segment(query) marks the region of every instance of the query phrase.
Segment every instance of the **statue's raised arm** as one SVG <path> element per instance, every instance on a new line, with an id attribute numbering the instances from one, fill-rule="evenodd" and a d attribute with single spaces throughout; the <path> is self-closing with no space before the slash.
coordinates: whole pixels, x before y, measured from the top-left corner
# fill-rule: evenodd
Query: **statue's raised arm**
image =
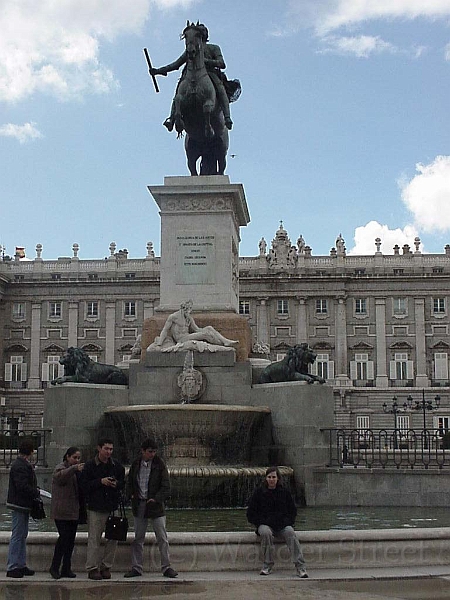
<path id="1" fill-rule="evenodd" d="M 226 156 L 228 148 L 228 131 L 234 126 L 230 114 L 230 103 L 239 97 L 241 88 L 239 80 L 229 81 L 223 72 L 226 66 L 221 49 L 218 45 L 208 43 L 208 29 L 201 23 L 188 23 L 180 38 L 185 40 L 185 51 L 176 61 L 162 67 L 149 69 L 150 75 L 165 75 L 184 66 L 171 107 L 171 112 L 163 124 L 171 132 L 174 127 L 180 137 L 185 131 L 186 135 L 185 146 L 189 169 L 192 175 L 197 175 L 197 160 L 201 157 L 200 175 L 223 174 L 226 166 Z"/>

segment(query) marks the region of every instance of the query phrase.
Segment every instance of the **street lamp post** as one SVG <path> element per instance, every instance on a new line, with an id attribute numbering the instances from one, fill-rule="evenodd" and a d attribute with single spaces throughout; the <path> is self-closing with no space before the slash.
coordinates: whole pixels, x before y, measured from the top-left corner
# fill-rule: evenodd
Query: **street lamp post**
<path id="1" fill-rule="evenodd" d="M 384 413 L 394 414 L 394 449 L 398 449 L 397 436 L 397 414 L 406 410 L 407 406 L 406 401 L 401 409 L 399 406 L 396 398 L 394 395 L 392 403 L 392 408 L 388 409 L 388 406 L 386 402 L 382 405 Z"/>
<path id="2" fill-rule="evenodd" d="M 407 399 L 408 407 L 409 409 L 418 411 L 421 410 L 423 414 L 423 420 L 424 442 L 424 448 L 428 448 L 428 432 L 426 424 L 426 411 L 432 411 L 437 410 L 440 406 L 440 395 L 435 395 L 435 406 L 433 406 L 432 401 L 425 399 L 425 391 L 423 388 L 422 393 L 422 400 L 413 400 L 413 396 L 408 395 Z"/>

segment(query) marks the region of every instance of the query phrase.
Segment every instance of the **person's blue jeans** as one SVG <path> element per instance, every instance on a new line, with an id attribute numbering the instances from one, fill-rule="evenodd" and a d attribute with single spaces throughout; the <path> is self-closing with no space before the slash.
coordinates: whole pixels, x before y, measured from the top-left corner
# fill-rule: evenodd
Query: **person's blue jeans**
<path id="1" fill-rule="evenodd" d="M 26 567 L 26 540 L 28 535 L 29 513 L 12 510 L 12 528 L 7 561 L 7 571 L 10 571 L 14 569 L 21 569 Z"/>

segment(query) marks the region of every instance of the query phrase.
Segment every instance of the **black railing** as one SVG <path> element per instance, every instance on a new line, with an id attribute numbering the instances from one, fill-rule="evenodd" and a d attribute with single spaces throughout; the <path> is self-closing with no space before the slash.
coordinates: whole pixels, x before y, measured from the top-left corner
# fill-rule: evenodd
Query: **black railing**
<path id="1" fill-rule="evenodd" d="M 17 458 L 19 445 L 26 439 L 32 441 L 35 451 L 32 457 L 32 463 L 39 466 L 48 467 L 47 458 L 47 447 L 51 430 L 47 429 L 19 430 L 0 429 L 0 467 L 9 467 L 13 461 Z"/>
<path id="2" fill-rule="evenodd" d="M 450 440 L 448 434 L 440 430 L 386 429 L 377 430 L 367 429 L 348 429 L 326 428 L 320 430 L 328 436 L 329 454 L 327 466 L 341 468 L 350 466 L 354 467 L 379 468 L 393 467 L 398 469 L 403 468 L 428 468 L 432 467 L 441 469 L 450 466 Z"/>

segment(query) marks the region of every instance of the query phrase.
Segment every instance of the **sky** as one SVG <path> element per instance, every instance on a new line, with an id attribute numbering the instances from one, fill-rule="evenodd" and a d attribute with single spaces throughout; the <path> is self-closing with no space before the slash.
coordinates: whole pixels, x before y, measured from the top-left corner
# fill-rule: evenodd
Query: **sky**
<path id="1" fill-rule="evenodd" d="M 188 19 L 207 24 L 211 42 L 221 45 L 228 78 L 241 80 L 242 96 L 230 106 L 233 122 L 226 175 L 244 187 L 252 222 L 241 230 L 240 256 L 256 256 L 262 235 L 270 243 L 281 223 L 294 244 L 301 233 L 314 255 L 327 255 L 341 233 L 349 254 L 374 254 L 376 237 L 381 237 L 383 254 L 392 254 L 394 244 L 414 246 L 414 237 L 420 237 L 422 252 L 441 253 L 450 241 L 450 0 L 38 0 L 0 0 L 0 243 L 11 256 L 20 245 L 31 259 L 39 242 L 44 260 L 71 255 L 73 242 L 80 245 L 80 259 L 107 257 L 110 241 L 129 251 L 129 258 L 145 257 L 148 240 L 160 254 L 160 220 L 157 207 L 146 186 L 163 184 L 165 176 L 188 175 L 183 143 L 161 125 L 168 114 L 179 74 L 158 77 L 160 93 L 155 93 L 142 52 L 146 46 L 156 68 L 174 61 L 185 50 L 180 35 Z"/>

